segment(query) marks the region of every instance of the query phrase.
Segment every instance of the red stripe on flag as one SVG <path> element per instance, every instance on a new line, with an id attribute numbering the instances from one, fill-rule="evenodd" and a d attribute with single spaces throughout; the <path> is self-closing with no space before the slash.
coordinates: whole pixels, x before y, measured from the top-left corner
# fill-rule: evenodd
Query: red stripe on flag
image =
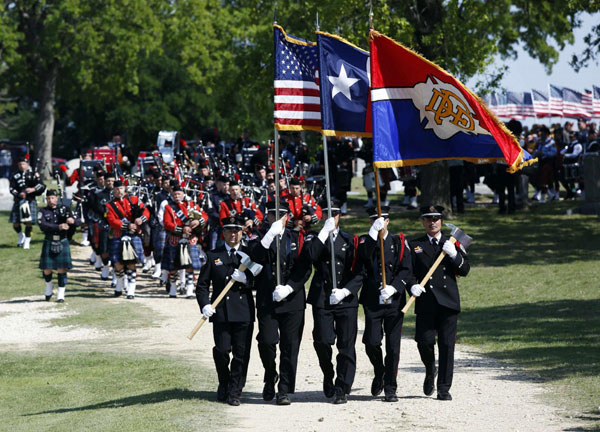
<path id="1" fill-rule="evenodd" d="M 274 120 L 276 124 L 289 125 L 294 125 L 313 126 L 320 127 L 321 125 L 321 120 L 317 119 L 295 119 L 279 118 L 275 118 L 275 120 Z"/>
<path id="2" fill-rule="evenodd" d="M 320 91 L 315 89 L 308 89 L 288 88 L 275 88 L 275 95 L 292 95 L 309 96 L 313 96 L 320 97 Z"/>
<path id="3" fill-rule="evenodd" d="M 320 112 L 320 105 L 314 104 L 293 104 L 281 103 L 277 103 L 273 105 L 275 106 L 275 110 L 282 111 L 299 111 Z"/>

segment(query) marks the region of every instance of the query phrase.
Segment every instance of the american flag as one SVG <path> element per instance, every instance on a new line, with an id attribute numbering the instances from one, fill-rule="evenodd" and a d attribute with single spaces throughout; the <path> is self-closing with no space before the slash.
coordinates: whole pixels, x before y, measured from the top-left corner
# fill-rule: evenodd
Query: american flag
<path id="1" fill-rule="evenodd" d="M 582 101 L 582 93 L 576 91 L 565 87 L 563 90 L 563 114 L 565 117 L 586 118 L 591 118 L 591 113 L 585 111 Z"/>
<path id="2" fill-rule="evenodd" d="M 593 95 L 592 91 L 588 89 L 584 89 L 584 91 L 582 94 L 582 100 L 583 106 L 586 112 L 590 113 L 590 115 L 593 114 Z"/>
<path id="3" fill-rule="evenodd" d="M 529 92 L 524 92 L 523 95 L 523 100 L 522 113 L 523 117 L 535 117 L 535 111 L 533 105 L 533 101 L 532 94 Z"/>
<path id="4" fill-rule="evenodd" d="M 550 113 L 548 98 L 547 92 L 543 92 L 538 90 L 532 89 L 531 93 L 532 95 L 532 99 L 534 112 L 536 117 L 545 117 L 551 114 Z"/>
<path id="5" fill-rule="evenodd" d="M 321 130 L 321 118 L 320 95 L 318 80 L 318 52 L 317 43 L 308 41 L 289 35 L 279 25 L 274 25 L 275 54 L 274 103 L 274 119 L 275 127 L 279 130 Z"/>
<path id="6" fill-rule="evenodd" d="M 549 84 L 549 98 L 550 116 L 556 116 L 563 117 L 563 92 L 562 88 Z"/>
<path id="7" fill-rule="evenodd" d="M 594 116 L 600 116 L 600 87 L 594 86 L 593 87 L 593 112 Z"/>

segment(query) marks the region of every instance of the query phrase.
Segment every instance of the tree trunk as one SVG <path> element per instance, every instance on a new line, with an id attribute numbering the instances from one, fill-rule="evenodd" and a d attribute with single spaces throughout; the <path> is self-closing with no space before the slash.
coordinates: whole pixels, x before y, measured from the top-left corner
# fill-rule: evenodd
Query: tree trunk
<path id="1" fill-rule="evenodd" d="M 448 165 L 446 161 L 441 161 L 437 162 L 433 162 L 420 168 L 421 200 L 421 205 L 442 205 L 446 210 L 446 217 L 452 217 L 452 208 L 450 200 L 450 182 Z"/>
<path id="2" fill-rule="evenodd" d="M 51 177 L 52 166 L 51 162 L 52 154 L 52 142 L 55 120 L 54 104 L 56 95 L 56 88 L 58 72 L 58 65 L 52 64 L 42 74 L 40 82 L 39 110 L 34 144 L 36 161 L 31 161 L 36 164 L 37 171 L 43 179 L 47 179 Z"/>

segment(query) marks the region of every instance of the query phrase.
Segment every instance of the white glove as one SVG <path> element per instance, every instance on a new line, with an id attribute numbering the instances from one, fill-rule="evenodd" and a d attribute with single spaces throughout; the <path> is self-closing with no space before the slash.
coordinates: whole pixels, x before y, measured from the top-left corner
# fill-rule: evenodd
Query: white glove
<path id="1" fill-rule="evenodd" d="M 231 276 L 232 279 L 243 284 L 246 284 L 247 280 L 247 278 L 244 272 L 240 271 L 239 269 L 235 269 Z"/>
<path id="2" fill-rule="evenodd" d="M 387 285 L 386 286 L 386 287 L 380 290 L 380 297 L 385 301 L 387 300 L 394 295 L 397 291 L 393 286 Z"/>
<path id="3" fill-rule="evenodd" d="M 335 305 L 339 303 L 345 298 L 351 294 L 351 293 L 348 289 L 344 288 L 339 289 L 335 288 L 334 288 L 331 293 L 330 298 L 330 303 L 331 305 Z"/>
<path id="4" fill-rule="evenodd" d="M 451 241 L 445 241 L 442 247 L 442 249 L 452 260 L 456 257 L 458 252 L 457 251 L 455 245 L 450 242 Z"/>
<path id="5" fill-rule="evenodd" d="M 379 217 L 379 218 L 375 220 L 370 229 L 368 234 L 373 240 L 377 240 L 378 234 L 384 227 L 385 225 L 385 220 L 383 217 Z"/>
<path id="6" fill-rule="evenodd" d="M 426 292 L 425 288 L 418 284 L 414 284 L 410 289 L 411 294 L 415 296 L 415 297 L 419 297 L 422 294 Z"/>
<path id="7" fill-rule="evenodd" d="M 321 230 L 318 235 L 319 240 L 324 244 L 329 236 L 329 234 L 335 230 L 336 228 L 335 223 L 335 219 L 332 217 L 326 220 Z"/>
<path id="8" fill-rule="evenodd" d="M 261 243 L 265 249 L 269 249 L 270 246 L 274 238 L 278 235 L 282 234 L 284 231 L 284 226 L 281 219 L 274 222 L 261 241 Z"/>
<path id="9" fill-rule="evenodd" d="M 215 309 L 209 304 L 202 308 L 202 313 L 207 319 L 211 317 L 211 316 L 215 314 Z"/>
<path id="10" fill-rule="evenodd" d="M 292 293 L 293 291 L 292 287 L 288 285 L 277 285 L 276 288 L 273 293 L 273 301 L 278 302 L 280 302 Z"/>

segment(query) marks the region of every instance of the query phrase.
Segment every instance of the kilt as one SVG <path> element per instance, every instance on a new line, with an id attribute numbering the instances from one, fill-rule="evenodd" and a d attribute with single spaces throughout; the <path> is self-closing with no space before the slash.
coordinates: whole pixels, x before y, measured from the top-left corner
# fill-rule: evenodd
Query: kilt
<path id="1" fill-rule="evenodd" d="M 122 254 L 122 244 L 120 236 L 119 238 L 110 238 L 108 245 L 108 251 L 110 260 L 113 264 L 117 262 L 123 263 Z M 142 240 L 139 236 L 131 236 L 131 243 L 138 257 L 137 262 L 143 264 L 145 260 L 143 249 Z"/>
<path id="2" fill-rule="evenodd" d="M 153 254 L 155 262 L 162 262 L 163 250 L 165 245 L 166 239 L 166 232 L 163 227 L 159 225 L 158 227 L 152 228 L 151 234 L 152 238 L 152 244 Z"/>
<path id="3" fill-rule="evenodd" d="M 94 221 L 89 225 L 90 239 L 93 248 L 96 253 L 101 255 L 108 252 L 108 247 L 109 233 L 107 229 L 102 230 L 101 224 L 104 224 L 106 222 L 100 222 Z"/>
<path id="4" fill-rule="evenodd" d="M 69 241 L 67 238 L 61 239 L 62 251 L 58 254 L 51 253 L 50 249 L 52 241 L 44 239 L 40 258 L 39 268 L 43 270 L 46 269 L 56 270 L 61 269 L 73 269 L 70 252 Z"/>
<path id="5" fill-rule="evenodd" d="M 20 205 L 20 200 L 14 202 L 10 215 L 9 220 L 10 223 L 21 223 L 20 218 L 20 213 L 19 209 Z M 29 204 L 31 213 L 32 220 L 30 223 L 34 225 L 37 224 L 37 203 L 35 199 L 29 200 Z"/>
<path id="6" fill-rule="evenodd" d="M 180 264 L 179 255 L 179 245 L 173 245 L 167 242 L 164 247 L 161 264 L 161 269 L 171 271 L 185 268 L 189 268 L 189 266 L 182 267 Z M 195 270 L 200 270 L 202 266 L 198 245 L 193 245 L 189 244 L 189 253 L 192 263 L 191 268 Z"/>

